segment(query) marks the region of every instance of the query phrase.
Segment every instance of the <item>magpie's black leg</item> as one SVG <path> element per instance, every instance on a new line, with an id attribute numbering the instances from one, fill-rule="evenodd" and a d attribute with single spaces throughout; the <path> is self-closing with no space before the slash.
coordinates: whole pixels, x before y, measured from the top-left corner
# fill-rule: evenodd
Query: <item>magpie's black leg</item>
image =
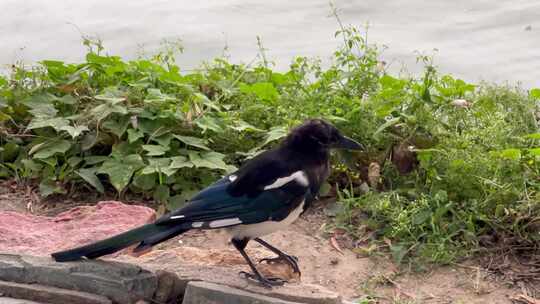
<path id="1" fill-rule="evenodd" d="M 273 262 L 284 261 L 288 263 L 293 269 L 295 273 L 301 274 L 300 269 L 298 263 L 298 258 L 294 256 L 289 255 L 285 253 L 273 246 L 263 240 L 259 238 L 255 238 L 254 240 L 268 249 L 278 255 L 278 257 L 274 258 L 265 258 L 260 260 L 259 262 L 263 262 L 264 261 L 272 263 Z"/>
<path id="2" fill-rule="evenodd" d="M 231 242 L 244 258 L 250 267 L 253 272 L 253 274 L 241 271 L 247 278 L 252 279 L 257 281 L 267 288 L 271 288 L 273 286 L 279 286 L 283 285 L 286 281 L 282 279 L 278 278 L 267 278 L 262 275 L 257 269 L 251 260 L 248 256 L 244 249 L 249 241 L 249 239 L 244 239 L 240 240 L 232 239 Z"/>

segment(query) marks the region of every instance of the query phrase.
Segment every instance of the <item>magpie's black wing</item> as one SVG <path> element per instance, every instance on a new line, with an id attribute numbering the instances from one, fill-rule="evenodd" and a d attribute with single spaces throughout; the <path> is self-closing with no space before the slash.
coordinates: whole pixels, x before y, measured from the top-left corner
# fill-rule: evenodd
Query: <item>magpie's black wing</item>
<path id="1" fill-rule="evenodd" d="M 309 192 L 309 183 L 306 174 L 302 171 L 286 166 L 286 163 L 270 158 L 264 158 L 253 160 L 238 171 L 223 178 L 199 193 L 184 207 L 164 216 L 156 221 L 156 225 L 177 225 L 183 223 L 191 223 L 193 228 L 216 228 L 232 226 L 240 224 L 253 224 L 270 220 L 279 221 L 285 218 L 293 209 L 297 207 Z"/>
<path id="2" fill-rule="evenodd" d="M 271 220 L 280 221 L 288 216 L 310 194 L 308 178 L 302 170 L 292 167 L 290 162 L 277 158 L 276 154 L 270 152 L 252 160 L 233 174 L 218 181 L 197 194 L 186 206 L 160 218 L 156 222 L 139 227 L 101 241 L 52 254 L 56 261 L 73 261 L 83 257 L 94 258 L 115 252 L 128 246 L 139 243 L 135 250 L 142 250 L 180 234 L 193 228 L 213 228 L 228 227 L 243 224 L 253 224 Z"/>

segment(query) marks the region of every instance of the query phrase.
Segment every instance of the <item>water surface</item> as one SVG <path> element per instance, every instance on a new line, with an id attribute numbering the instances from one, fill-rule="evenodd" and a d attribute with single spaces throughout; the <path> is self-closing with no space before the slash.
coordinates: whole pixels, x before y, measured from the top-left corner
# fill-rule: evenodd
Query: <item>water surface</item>
<path id="1" fill-rule="evenodd" d="M 0 5 L 0 64 L 8 64 L 18 60 L 30 63 L 44 59 L 81 60 L 85 53 L 79 30 L 88 35 L 96 35 L 103 39 L 107 52 L 134 59 L 143 49 L 149 52 L 156 49 L 164 38 L 181 38 L 187 51 L 179 58 L 180 65 L 186 69 L 198 66 L 200 62 L 221 55 L 226 44 L 233 61 L 250 62 L 257 53 L 256 36 L 261 36 L 269 57 L 274 60 L 278 69 L 285 69 L 294 55 L 329 57 L 339 41 L 332 37 L 337 27 L 336 19 L 327 16 L 331 13 L 327 0 L 281 0 L 265 1 L 245 0 L 153 1 L 145 0 L 131 1 L 91 0 L 85 1 L 1 0 Z M 540 0 L 430 0 L 388 0 L 384 1 L 366 0 L 336 0 L 344 23 L 360 25 L 370 22 L 369 40 L 390 47 L 384 54 L 384 58 L 396 72 L 404 64 L 412 71 L 419 70 L 415 63 L 415 51 L 430 53 L 437 47 L 436 62 L 443 72 L 448 72 L 470 81 L 522 82 L 525 87 L 540 86 Z"/>

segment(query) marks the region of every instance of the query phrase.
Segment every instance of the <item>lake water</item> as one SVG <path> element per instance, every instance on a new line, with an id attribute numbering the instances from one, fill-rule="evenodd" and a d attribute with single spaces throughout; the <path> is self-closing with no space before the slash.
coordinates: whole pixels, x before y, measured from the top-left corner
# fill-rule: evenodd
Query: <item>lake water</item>
<path id="1" fill-rule="evenodd" d="M 27 0 L 1 0 L 0 5 L 0 64 L 8 64 L 18 60 L 29 63 L 44 59 L 81 60 L 86 52 L 81 43 L 81 32 L 100 37 L 109 53 L 128 58 L 135 58 L 143 49 L 148 52 L 155 50 L 163 39 L 181 38 L 186 51 L 178 60 L 182 68 L 188 69 L 221 54 L 226 44 L 233 61 L 250 62 L 257 53 L 256 35 L 261 36 L 269 58 L 274 60 L 278 69 L 285 69 L 294 55 L 318 56 L 327 59 L 339 41 L 332 36 L 338 26 L 335 19 L 328 16 L 331 10 L 327 0 L 282 0 L 266 1 L 244 0 L 154 1 L 69 0 L 59 1 Z M 372 0 L 335 0 L 343 22 L 360 26 L 370 22 L 369 41 L 387 45 L 389 49 L 384 52 L 384 60 L 390 63 L 391 69 L 397 71 L 404 65 L 413 72 L 419 68 L 415 63 L 415 51 L 431 54 L 436 47 L 435 63 L 443 70 L 470 81 L 483 80 L 514 83 L 521 82 L 524 87 L 540 87 L 540 0 L 411 0 L 407 1 L 397 0 L 378 1 Z"/>

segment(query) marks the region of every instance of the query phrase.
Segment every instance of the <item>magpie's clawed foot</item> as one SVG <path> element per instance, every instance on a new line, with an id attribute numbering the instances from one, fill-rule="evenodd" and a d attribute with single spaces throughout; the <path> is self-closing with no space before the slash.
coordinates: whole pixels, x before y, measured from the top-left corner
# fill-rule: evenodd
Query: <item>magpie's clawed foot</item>
<path id="1" fill-rule="evenodd" d="M 250 280 L 255 281 L 260 284 L 264 287 L 271 289 L 274 286 L 283 286 L 287 281 L 283 279 L 275 277 L 271 277 L 267 278 L 262 276 L 262 275 L 250 273 L 249 272 L 241 271 L 240 274 L 245 276 L 246 279 Z"/>
<path id="2" fill-rule="evenodd" d="M 298 263 L 298 258 L 295 256 L 284 254 L 283 254 L 273 258 L 264 258 L 260 260 L 259 259 L 259 263 L 265 262 L 268 264 L 273 264 L 277 263 L 284 262 L 290 265 L 293 269 L 295 273 L 301 274 L 300 269 Z"/>

